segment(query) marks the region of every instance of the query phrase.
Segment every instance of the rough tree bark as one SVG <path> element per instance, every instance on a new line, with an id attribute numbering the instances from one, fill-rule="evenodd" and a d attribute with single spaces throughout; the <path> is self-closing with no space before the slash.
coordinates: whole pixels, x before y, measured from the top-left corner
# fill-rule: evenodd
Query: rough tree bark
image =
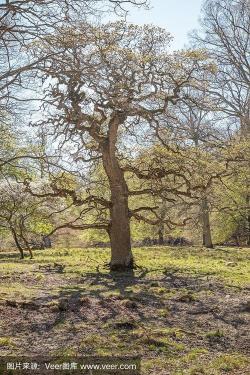
<path id="1" fill-rule="evenodd" d="M 208 204 L 207 197 L 203 197 L 202 200 L 201 204 L 202 216 L 203 235 L 203 246 L 205 246 L 207 248 L 213 248 L 212 238 L 211 234 L 210 221 Z"/>
<path id="2" fill-rule="evenodd" d="M 161 221 L 159 225 L 158 234 L 158 243 L 159 245 L 163 245 L 164 243 L 164 221 L 166 217 L 166 213 L 167 209 L 166 207 L 166 203 L 163 199 L 160 210 L 160 215 Z"/>
<path id="3" fill-rule="evenodd" d="M 103 156 L 102 157 L 104 169 L 105 169 L 109 182 L 111 194 L 110 222 L 109 233 L 111 245 L 111 259 L 110 266 L 111 270 L 120 270 L 133 268 L 133 258 L 131 248 L 130 223 L 128 203 L 128 188 L 124 177 L 124 173 L 121 168 L 117 159 L 116 152 L 117 131 L 122 120 L 119 115 L 115 115 L 111 121 L 109 127 L 109 132 L 108 136 L 102 145 Z"/>

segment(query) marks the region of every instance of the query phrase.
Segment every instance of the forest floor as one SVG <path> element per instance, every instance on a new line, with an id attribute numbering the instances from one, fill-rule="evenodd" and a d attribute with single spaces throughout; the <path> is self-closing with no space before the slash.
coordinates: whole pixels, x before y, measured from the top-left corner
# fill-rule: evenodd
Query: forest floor
<path id="1" fill-rule="evenodd" d="M 101 249 L 54 249 L 35 252 L 35 259 L 18 260 L 18 253 L 0 252 L 0 356 L 35 356 L 39 355 L 126 356 L 142 356 L 142 375 L 201 375 L 234 374 L 241 375 L 250 374 L 249 350 L 249 324 L 250 302 L 249 298 L 250 256 L 249 249 L 218 247 L 212 251 L 196 247 L 183 248 L 159 247 L 133 249 L 138 268 L 130 273 L 110 273 L 105 266 L 109 258 L 109 250 Z"/>

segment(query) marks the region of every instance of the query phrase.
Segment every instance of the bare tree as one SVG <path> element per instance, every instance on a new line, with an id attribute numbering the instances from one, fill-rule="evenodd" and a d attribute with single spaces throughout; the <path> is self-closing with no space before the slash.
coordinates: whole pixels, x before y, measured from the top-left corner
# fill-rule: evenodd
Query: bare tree
<path id="1" fill-rule="evenodd" d="M 214 60 L 217 68 L 217 73 L 214 78 L 210 94 L 219 100 L 219 105 L 217 109 L 221 110 L 230 115 L 238 118 L 241 126 L 242 133 L 249 133 L 250 123 L 249 124 L 250 112 L 250 64 L 249 60 L 250 38 L 250 5 L 248 0 L 207 0 L 204 4 L 201 24 L 203 28 L 203 32 L 193 35 L 196 45 L 206 49 L 210 58 Z"/>
<path id="2" fill-rule="evenodd" d="M 212 133 L 213 132 L 212 121 L 209 117 L 209 112 L 203 110 L 196 106 L 192 105 L 184 105 L 179 107 L 179 111 L 178 122 L 182 131 L 186 142 L 192 141 L 195 148 L 198 149 L 202 143 L 202 149 L 208 149 L 207 145 L 210 145 L 210 152 L 212 152 L 211 147 L 211 137 L 214 141 Z M 201 167 L 198 173 L 202 177 L 204 173 L 204 187 L 201 191 L 201 196 L 199 200 L 200 208 L 200 213 L 202 228 L 202 240 L 203 246 L 209 248 L 213 248 L 210 220 L 208 193 L 206 183 L 206 173 Z M 200 106 L 202 101 L 200 97 Z"/>
<path id="3" fill-rule="evenodd" d="M 207 0 L 204 4 L 202 20 L 203 33 L 197 34 L 193 36 L 196 45 L 206 49 L 211 59 L 215 61 L 217 68 L 217 73 L 212 83 L 210 94 L 217 102 L 217 110 L 222 111 L 228 116 L 237 120 L 240 127 L 241 136 L 249 141 L 250 127 L 250 63 L 249 59 L 250 41 L 250 4 L 248 0 Z M 246 199 L 248 210 L 248 239 L 247 243 L 250 244 L 250 194 L 247 192 Z M 249 192 L 249 179 L 246 180 L 247 189 Z"/>

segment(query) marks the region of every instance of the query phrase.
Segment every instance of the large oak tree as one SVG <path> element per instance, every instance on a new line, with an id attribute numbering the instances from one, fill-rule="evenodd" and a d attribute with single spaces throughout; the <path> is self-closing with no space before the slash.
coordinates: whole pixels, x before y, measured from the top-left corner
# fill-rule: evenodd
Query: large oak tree
<path id="1" fill-rule="evenodd" d="M 196 84 L 197 70 L 208 66 L 200 54 L 181 53 L 168 54 L 168 48 L 170 37 L 163 29 L 146 26 L 140 27 L 120 22 L 95 27 L 87 23 L 79 23 L 73 30 L 70 26 L 62 28 L 59 33 L 44 38 L 43 42 L 35 45 L 33 53 L 50 56 L 40 68 L 45 92 L 45 119 L 39 121 L 39 125 L 45 126 L 47 133 L 53 135 L 61 149 L 67 145 L 67 157 L 73 156 L 73 160 L 80 160 L 85 166 L 83 180 L 87 175 L 91 180 L 91 171 L 98 159 L 101 163 L 106 175 L 110 192 L 109 200 L 100 195 L 85 197 L 84 202 L 95 202 L 108 210 L 108 219 L 105 223 L 96 221 L 90 225 L 109 231 L 112 255 L 111 260 L 111 268 L 133 267 L 133 258 L 131 250 L 130 220 L 132 216 L 139 220 L 143 219 L 142 211 L 154 211 L 152 206 L 129 209 L 129 197 L 144 194 L 152 194 L 152 187 L 148 186 L 148 181 L 163 178 L 165 173 L 156 169 L 139 171 L 130 164 L 131 157 L 137 155 L 141 138 L 145 140 L 147 136 L 153 137 L 159 126 L 166 127 L 168 107 L 174 105 L 180 100 L 186 100 L 187 94 L 186 87 Z M 147 186 L 135 191 L 129 191 L 127 179 L 132 173 L 141 180 L 147 181 Z M 181 189 L 165 186 L 157 191 L 170 190 L 185 194 Z M 81 204 L 81 199 L 71 192 L 76 204 Z M 153 145 L 153 139 L 148 139 L 148 143 Z M 81 228 L 90 228 L 86 223 Z M 177 186 L 185 185 L 185 180 Z"/>

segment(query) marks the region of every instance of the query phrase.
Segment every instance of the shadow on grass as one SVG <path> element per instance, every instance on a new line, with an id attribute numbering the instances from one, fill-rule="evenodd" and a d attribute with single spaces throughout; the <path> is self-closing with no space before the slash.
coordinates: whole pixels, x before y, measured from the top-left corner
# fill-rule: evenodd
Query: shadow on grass
<path id="1" fill-rule="evenodd" d="M 5 251 L 1 252 L 0 250 L 0 261 L 3 262 L 10 262 L 8 261 L 13 260 L 17 261 L 19 260 L 24 263 L 30 260 L 30 255 L 28 251 L 24 250 L 24 259 L 20 259 L 20 253 L 17 249 L 16 251 L 7 252 Z M 32 250 L 34 258 L 31 260 L 35 261 L 40 262 L 40 259 L 35 257 L 37 256 L 36 255 L 41 253 L 41 251 L 45 253 L 43 254 L 46 254 L 46 250 L 51 250 L 49 249 L 40 250 L 38 249 L 34 249 Z"/>
<path id="2" fill-rule="evenodd" d="M 0 259 L 3 259 L 5 261 L 9 261 L 11 259 L 17 259 L 17 260 L 19 259 L 20 261 L 20 253 L 18 252 L 0 252 Z"/>
<path id="3" fill-rule="evenodd" d="M 134 322 L 151 322 L 155 324 L 156 315 L 148 314 L 145 308 L 152 309 L 160 309 L 164 307 L 162 296 L 156 294 L 150 287 L 151 279 L 144 279 L 141 274 L 137 275 L 132 270 L 121 273 L 117 272 L 106 273 L 100 272 L 92 272 L 84 274 L 78 281 L 77 285 L 70 285 L 60 288 L 57 296 L 49 295 L 34 299 L 32 300 L 38 305 L 51 309 L 54 315 L 50 317 L 38 325 L 33 324 L 33 330 L 45 331 L 53 330 L 59 323 L 74 319 L 75 322 L 93 322 L 98 319 L 102 325 L 108 322 L 114 322 L 124 320 L 133 326 Z"/>

